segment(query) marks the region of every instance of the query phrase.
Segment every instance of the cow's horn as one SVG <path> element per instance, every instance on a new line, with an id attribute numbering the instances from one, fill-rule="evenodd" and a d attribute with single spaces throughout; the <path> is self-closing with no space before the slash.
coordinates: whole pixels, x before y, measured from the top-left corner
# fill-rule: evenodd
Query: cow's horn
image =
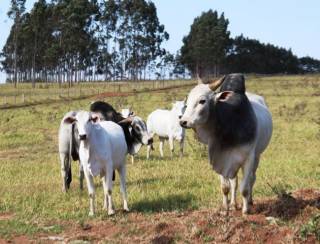
<path id="1" fill-rule="evenodd" d="M 198 72 L 196 75 L 196 76 L 198 83 L 199 84 L 203 84 L 203 81 L 200 77 Z"/>
<path id="2" fill-rule="evenodd" d="M 127 124 L 127 123 L 131 124 L 133 120 L 133 116 L 129 116 L 129 117 L 122 120 L 117 123 L 120 124 Z"/>
<path id="3" fill-rule="evenodd" d="M 217 80 L 213 81 L 209 84 L 209 88 L 213 91 L 214 91 L 221 85 L 222 85 L 223 82 L 226 76 L 223 76 L 223 77 Z"/>

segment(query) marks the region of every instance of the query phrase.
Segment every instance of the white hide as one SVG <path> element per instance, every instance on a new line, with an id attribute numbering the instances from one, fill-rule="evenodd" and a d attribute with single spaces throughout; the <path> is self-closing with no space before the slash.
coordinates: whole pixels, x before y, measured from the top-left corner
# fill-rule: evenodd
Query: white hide
<path id="1" fill-rule="evenodd" d="M 83 167 L 89 171 L 92 176 L 103 175 L 107 172 L 107 168 L 108 164 L 112 164 L 112 170 L 118 169 L 123 166 L 127 152 L 127 147 L 123 131 L 121 127 L 117 124 L 111 121 L 102 121 L 96 124 L 92 124 L 91 132 L 86 141 L 80 141 L 80 159 L 84 158 L 83 159 Z"/>
<path id="2" fill-rule="evenodd" d="M 160 139 L 160 152 L 163 157 L 163 140 L 168 139 L 169 141 L 171 152 L 173 151 L 173 140 L 176 140 L 180 142 L 180 156 L 182 156 L 183 150 L 183 146 L 185 134 L 185 129 L 180 126 L 179 121 L 184 112 L 185 108 L 185 101 L 178 101 L 173 104 L 172 110 L 164 110 L 158 109 L 154 111 L 148 116 L 147 123 L 147 129 L 151 136 L 158 135 Z M 149 159 L 150 146 L 148 146 L 148 152 L 147 156 Z"/>
<path id="3" fill-rule="evenodd" d="M 123 108 L 125 109 L 121 109 L 121 114 L 124 118 L 128 118 L 129 116 L 133 115 L 133 113 L 130 108 Z"/>

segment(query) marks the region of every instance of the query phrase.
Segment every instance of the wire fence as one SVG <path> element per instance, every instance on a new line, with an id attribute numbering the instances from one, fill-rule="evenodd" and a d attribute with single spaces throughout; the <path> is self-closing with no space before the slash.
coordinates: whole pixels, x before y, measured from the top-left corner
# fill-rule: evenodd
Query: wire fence
<path id="1" fill-rule="evenodd" d="M 0 92 L 0 108 L 2 109 L 25 106 L 26 105 L 33 105 L 45 103 L 49 103 L 57 101 L 68 100 L 82 99 L 90 97 L 111 97 L 135 95 L 136 93 L 157 91 L 158 90 L 169 90 L 172 88 L 176 88 L 194 84 L 197 82 L 193 80 L 159 80 L 155 81 L 143 81 L 129 82 L 125 81 L 119 82 L 84 83 L 74 84 L 71 88 L 64 84 L 61 88 L 56 84 L 37 84 L 36 88 L 31 88 L 31 84 L 19 84 L 17 89 L 10 85 L 2 85 Z"/>

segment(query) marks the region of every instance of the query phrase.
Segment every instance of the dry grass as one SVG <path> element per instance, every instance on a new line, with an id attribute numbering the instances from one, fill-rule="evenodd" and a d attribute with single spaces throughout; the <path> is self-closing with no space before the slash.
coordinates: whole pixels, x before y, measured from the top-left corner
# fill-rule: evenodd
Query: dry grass
<path id="1" fill-rule="evenodd" d="M 0 215 L 11 214 L 12 218 L 0 221 L 0 235 L 8 238 L 13 234 L 31 234 L 41 232 L 60 233 L 64 221 L 80 223 L 90 220 L 88 216 L 88 199 L 86 191 L 82 192 L 78 191 L 77 163 L 73 164 L 74 181 L 68 194 L 61 193 L 60 168 L 57 149 L 57 133 L 60 120 L 67 111 L 77 109 L 87 109 L 93 98 L 70 101 L 69 100 L 58 102 L 13 109 L 1 110 L 0 129 Z M 264 96 L 273 115 L 274 133 L 269 147 L 263 156 L 257 174 L 257 180 L 254 190 L 255 199 L 273 196 L 273 191 L 269 186 L 286 185 L 286 192 L 302 188 L 319 188 L 320 176 L 319 150 L 320 144 L 319 120 L 320 116 L 320 76 L 284 76 L 282 77 L 250 77 L 247 82 L 248 90 Z M 129 199 L 129 206 L 133 212 L 141 213 L 151 220 L 163 212 L 183 212 L 189 210 L 199 210 L 216 208 L 220 205 L 221 199 L 218 177 L 211 169 L 207 161 L 207 154 L 204 147 L 195 141 L 192 132 L 187 131 L 186 155 L 180 160 L 177 154 L 173 159 L 169 158 L 168 146 L 165 152 L 165 159 L 160 159 L 158 149 L 154 152 L 151 161 L 146 160 L 146 148 L 142 149 L 134 164 L 128 164 L 128 175 L 127 179 Z M 120 105 L 132 104 L 135 113 L 144 118 L 156 108 L 169 108 L 172 102 L 178 99 L 183 99 L 191 87 L 187 87 L 167 91 L 137 94 L 133 96 L 104 98 L 118 109 Z M 97 220 L 109 219 L 102 210 L 102 184 L 97 180 Z M 116 208 L 120 210 L 121 200 L 117 178 L 114 194 Z M 116 226 L 128 217 L 120 215 L 112 220 Z M 52 223 L 62 223 L 48 231 L 44 228 Z M 133 229 L 137 236 L 143 234 Z"/>

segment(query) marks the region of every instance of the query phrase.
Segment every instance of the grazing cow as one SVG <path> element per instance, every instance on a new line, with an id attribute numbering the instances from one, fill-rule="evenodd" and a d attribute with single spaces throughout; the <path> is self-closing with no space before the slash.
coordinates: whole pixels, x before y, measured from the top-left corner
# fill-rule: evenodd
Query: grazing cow
<path id="1" fill-rule="evenodd" d="M 154 111 L 148 116 L 147 123 L 147 128 L 149 132 L 152 136 L 156 134 L 159 136 L 160 142 L 160 154 L 163 158 L 163 145 L 165 140 L 169 140 L 169 144 L 171 153 L 171 157 L 173 156 L 174 146 L 174 139 L 180 142 L 180 156 L 184 155 L 183 154 L 183 150 L 185 134 L 185 129 L 180 126 L 179 121 L 185 110 L 186 105 L 184 101 L 176 101 L 173 105 L 171 110 L 164 110 L 158 109 Z M 150 144 L 147 149 L 147 158 L 149 159 L 151 148 L 152 148 Z"/>
<path id="2" fill-rule="evenodd" d="M 120 126 L 123 128 L 128 148 L 129 154 L 133 155 L 137 154 L 140 149 L 142 145 L 147 145 L 152 143 L 153 141 L 147 130 L 147 127 L 144 121 L 140 117 L 136 116 L 132 116 L 125 118 L 119 113 L 109 104 L 105 102 L 101 101 L 97 101 L 92 103 L 90 107 L 90 111 L 100 114 L 102 120 L 111 121 L 118 123 L 121 121 Z"/>
<path id="3" fill-rule="evenodd" d="M 90 208 L 89 215 L 92 216 L 95 212 L 95 191 L 93 177 L 98 175 L 102 178 L 104 193 L 104 209 L 107 209 L 108 215 L 114 214 L 114 211 L 112 203 L 112 179 L 113 171 L 116 170 L 120 173 L 120 187 L 123 199 L 123 207 L 125 211 L 129 211 L 127 203 L 126 180 L 126 166 L 125 162 L 128 149 L 122 128 L 117 124 L 111 121 L 99 121 L 99 116 L 85 111 L 79 111 L 75 116 L 71 115 L 65 118 L 63 122 L 70 124 L 76 124 L 79 131 L 80 144 L 79 149 L 80 162 L 82 163 L 87 184 L 90 202 Z"/>
<path id="4" fill-rule="evenodd" d="M 69 189 L 72 180 L 71 163 L 71 158 L 75 161 L 79 160 L 79 146 L 80 144 L 78 130 L 76 124 L 68 124 L 64 123 L 65 118 L 72 116 L 76 116 L 77 112 L 73 111 L 69 111 L 71 112 L 66 113 L 62 120 L 60 124 L 58 140 L 59 142 L 59 153 L 61 164 L 62 185 L 62 189 L 65 193 Z M 79 171 L 80 179 L 80 189 L 83 190 L 83 180 L 84 176 L 83 169 L 80 162 L 80 173 Z"/>
<path id="5" fill-rule="evenodd" d="M 193 129 L 199 141 L 208 145 L 209 161 L 215 171 L 220 175 L 223 198 L 223 205 L 228 211 L 228 194 L 231 186 L 231 205 L 236 206 L 237 172 L 241 167 L 243 171 L 243 178 L 240 186 L 243 202 L 242 210 L 243 214 L 247 214 L 252 203 L 252 191 L 256 178 L 256 170 L 258 166 L 261 153 L 265 150 L 269 143 L 272 133 L 272 117 L 264 101 L 263 97 L 245 92 L 244 76 L 240 74 L 232 74 L 210 84 L 199 84 L 190 91 L 187 101 L 187 107 L 185 112 L 180 121 L 181 126 Z M 218 93 L 214 91 L 223 83 L 221 90 Z"/>

